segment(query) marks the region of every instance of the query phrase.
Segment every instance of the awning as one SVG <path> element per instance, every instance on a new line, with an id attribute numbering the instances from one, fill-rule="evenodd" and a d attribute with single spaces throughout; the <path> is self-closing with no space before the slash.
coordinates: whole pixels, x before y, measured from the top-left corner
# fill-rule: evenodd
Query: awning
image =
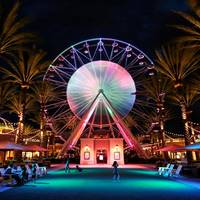
<path id="1" fill-rule="evenodd" d="M 195 150 L 193 151 L 197 150 L 200 150 L 200 143 L 196 143 L 183 147 L 187 150 Z"/>
<path id="2" fill-rule="evenodd" d="M 19 144 L 15 144 L 14 142 L 0 142 L 0 150 L 24 150 L 24 146 Z"/>
<path id="3" fill-rule="evenodd" d="M 47 149 L 37 145 L 31 145 L 29 146 L 25 146 L 24 152 L 25 151 L 35 151 L 46 152 L 49 150 Z"/>

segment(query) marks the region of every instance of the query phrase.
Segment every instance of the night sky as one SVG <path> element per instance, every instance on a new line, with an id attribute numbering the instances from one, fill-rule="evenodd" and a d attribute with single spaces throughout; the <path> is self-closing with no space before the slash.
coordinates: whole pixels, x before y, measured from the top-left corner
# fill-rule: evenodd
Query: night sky
<path id="1" fill-rule="evenodd" d="M 189 9 L 189 8 L 184 0 L 23 0 L 22 10 L 21 14 L 29 17 L 31 21 L 30 30 L 36 32 L 41 38 L 40 45 L 48 52 L 50 57 L 53 58 L 67 47 L 73 44 L 86 39 L 98 37 L 110 37 L 126 41 L 136 46 L 142 50 L 152 58 L 154 49 L 158 47 L 164 41 L 171 38 L 173 35 L 174 30 L 168 27 L 167 24 L 172 24 L 177 20 L 177 16 L 172 13 L 172 10 L 178 10 L 185 11 Z M 8 2 L 8 0 L 4 0 L 3 1 Z"/>

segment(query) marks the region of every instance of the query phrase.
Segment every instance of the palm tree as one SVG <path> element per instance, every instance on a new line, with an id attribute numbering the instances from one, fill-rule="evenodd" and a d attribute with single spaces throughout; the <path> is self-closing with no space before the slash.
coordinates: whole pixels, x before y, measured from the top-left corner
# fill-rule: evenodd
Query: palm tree
<path id="1" fill-rule="evenodd" d="M 40 128 L 40 145 L 43 146 L 47 146 L 44 143 L 44 138 L 46 135 L 46 112 L 45 105 L 49 102 L 53 100 L 56 93 L 55 92 L 51 86 L 45 82 L 39 82 L 33 89 L 34 92 L 36 96 L 36 100 L 39 104 L 40 106 L 40 114 L 39 118 Z"/>
<path id="2" fill-rule="evenodd" d="M 0 20 L 1 25 L 0 34 L 0 56 L 5 55 L 12 55 L 13 57 L 14 52 L 25 47 L 23 46 L 35 40 L 35 36 L 33 33 L 25 32 L 23 31 L 24 27 L 28 24 L 28 20 L 25 18 L 19 18 L 18 15 L 19 10 L 20 6 L 20 1 L 17 1 L 7 15 L 1 13 L 0 16 L 1 22 Z"/>
<path id="3" fill-rule="evenodd" d="M 167 77 L 172 83 L 174 87 L 175 91 L 175 95 L 182 99 L 179 103 L 180 108 L 181 107 L 183 113 L 183 101 L 185 94 L 189 91 L 185 89 L 188 84 L 189 84 L 188 79 L 191 79 L 199 68 L 200 67 L 199 63 L 199 59 L 198 50 L 196 49 L 195 48 L 192 52 L 191 50 L 187 48 L 183 48 L 183 46 L 174 44 L 175 45 L 168 45 L 164 47 L 162 47 L 160 51 L 156 51 L 156 64 L 158 71 Z M 190 144 L 190 142 L 188 138 L 191 138 L 188 134 L 187 130 L 184 130 L 185 142 L 186 145 Z M 188 153 L 188 161 L 190 161 L 191 157 Z M 183 117 L 183 121 L 185 120 Z"/>
<path id="4" fill-rule="evenodd" d="M 152 78 L 146 80 L 144 87 L 150 101 L 154 104 L 156 109 L 155 115 L 152 119 L 155 121 L 156 119 L 159 124 L 159 131 L 161 135 L 162 141 L 162 146 L 165 146 L 165 142 L 164 123 L 167 119 L 168 121 L 169 116 L 169 112 L 170 111 L 166 110 L 165 102 L 165 98 L 169 95 L 172 90 L 172 86 L 170 80 L 160 74 L 156 74 L 158 75 L 152 77 Z"/>
<path id="5" fill-rule="evenodd" d="M 49 64 L 49 62 L 44 60 L 45 54 L 43 51 L 28 53 L 24 53 L 26 52 L 19 51 L 19 55 L 18 60 L 13 61 L 8 63 L 10 68 L 1 68 L 2 72 L 5 74 L 5 79 L 10 82 L 14 84 L 21 92 L 20 95 L 21 95 L 21 99 L 20 103 L 22 108 L 21 109 L 21 114 L 20 121 L 24 122 L 24 113 L 26 108 L 25 108 L 28 97 L 28 92 L 32 87 L 35 82 L 40 79 Z M 23 133 L 19 133 L 21 139 L 21 134 Z M 19 130 L 22 131 L 21 127 Z"/>
<path id="6" fill-rule="evenodd" d="M 34 111 L 34 97 L 32 95 L 28 95 L 24 102 L 22 93 L 19 93 L 12 97 L 11 100 L 8 106 L 10 110 L 10 112 L 14 113 L 18 115 L 18 127 L 15 139 L 16 144 L 17 143 L 21 143 L 23 142 L 24 124 L 24 115 L 29 112 Z"/>
<path id="7" fill-rule="evenodd" d="M 184 128 L 186 133 L 185 137 L 186 145 L 189 145 L 191 141 L 190 138 L 190 133 L 189 126 L 188 122 L 190 121 L 190 115 L 192 112 L 192 106 L 197 102 L 200 100 L 200 91 L 198 87 L 196 86 L 200 84 L 200 82 L 197 78 L 195 85 L 191 84 L 192 85 L 186 85 L 184 89 L 182 94 L 179 94 L 175 96 L 171 96 L 171 98 L 174 102 L 176 104 L 180 104 L 181 109 L 182 117 L 184 124 Z"/>

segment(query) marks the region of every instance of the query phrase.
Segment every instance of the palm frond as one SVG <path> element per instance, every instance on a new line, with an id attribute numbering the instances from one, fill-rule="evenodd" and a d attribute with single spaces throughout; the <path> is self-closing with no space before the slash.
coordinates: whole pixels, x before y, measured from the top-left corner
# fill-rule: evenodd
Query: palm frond
<path id="1" fill-rule="evenodd" d="M 146 80 L 144 84 L 145 93 L 147 94 L 149 99 L 156 103 L 160 101 L 162 96 L 166 96 L 171 92 L 173 88 L 172 87 L 171 81 L 162 75 L 161 74 L 157 74 L 157 75 L 152 77 L 152 78 Z"/>
<path id="2" fill-rule="evenodd" d="M 10 110 L 10 112 L 15 113 L 18 115 L 23 112 L 25 112 L 24 114 L 26 113 L 35 111 L 35 107 L 34 106 L 35 100 L 33 96 L 34 95 L 28 94 L 24 102 L 24 95 L 23 97 L 22 93 L 19 93 L 15 95 L 11 98 L 11 100 L 8 105 L 8 106 Z M 25 108 L 25 110 L 22 109 Z M 22 104 L 24 103 L 25 105 Z"/>
<path id="3" fill-rule="evenodd" d="M 3 80 L 0 84 L 0 112 L 1 112 L 0 114 L 6 113 L 7 111 L 7 106 L 15 93 L 16 93 L 15 88 L 14 86 L 9 83 L 3 82 Z"/>
<path id="4" fill-rule="evenodd" d="M 176 11 L 175 13 L 181 17 L 187 22 L 188 22 L 188 25 L 177 24 L 175 25 L 170 25 L 170 26 L 179 30 L 185 34 L 179 37 L 175 40 L 181 43 L 187 43 L 187 47 L 189 44 L 190 48 L 192 44 L 193 47 L 199 47 L 200 43 L 200 21 L 199 10 L 200 12 L 199 6 L 197 10 L 195 10 L 195 15 L 186 14 L 188 13 L 180 12 Z"/>
<path id="5" fill-rule="evenodd" d="M 175 82 L 180 82 L 184 80 L 194 72 L 200 68 L 199 62 L 199 58 L 198 49 L 195 49 L 192 51 L 179 44 L 170 44 L 165 46 L 164 46 L 159 50 L 156 51 L 156 57 L 155 62 L 156 60 L 156 66 L 158 70 L 161 73 L 167 77 L 171 80 Z"/>
<path id="6" fill-rule="evenodd" d="M 199 87 L 196 86 L 198 85 L 186 85 L 182 93 L 180 94 L 178 94 L 171 96 L 172 101 L 174 104 L 179 105 L 181 101 L 187 108 L 189 108 L 193 105 L 198 101 L 200 100 L 200 91 Z"/>
<path id="7" fill-rule="evenodd" d="M 18 19 L 18 13 L 21 5 L 20 1 L 17 1 L 12 8 L 5 18 L 2 18 L 1 16 L 1 20 L 3 20 L 2 25 L 3 23 L 0 33 L 0 54 L 9 54 L 14 51 L 21 49 L 24 45 L 33 41 L 35 41 L 35 34 L 26 32 L 23 31 L 24 27 L 28 24 L 28 20 L 25 18 Z"/>
<path id="8" fill-rule="evenodd" d="M 9 64 L 9 68 L 5 67 L 1 67 L 2 72 L 4 73 L 6 78 L 12 82 L 22 86 L 25 84 L 28 86 L 30 86 L 32 85 L 34 81 L 38 80 L 40 75 L 44 74 L 45 71 L 49 65 L 50 62 L 45 60 L 45 55 L 47 54 L 41 51 L 35 53 L 35 52 L 30 53 L 19 51 L 18 54 L 18 59 L 14 61 L 10 61 Z"/>

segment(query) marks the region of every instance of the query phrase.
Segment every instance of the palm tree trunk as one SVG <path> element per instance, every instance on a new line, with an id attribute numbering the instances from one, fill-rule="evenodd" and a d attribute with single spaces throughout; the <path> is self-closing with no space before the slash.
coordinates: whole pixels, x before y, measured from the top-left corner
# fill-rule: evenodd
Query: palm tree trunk
<path id="1" fill-rule="evenodd" d="M 20 143 L 21 133 L 22 135 L 24 125 L 23 120 L 23 112 L 21 111 L 18 116 L 19 120 L 17 131 L 15 137 L 15 143 Z"/>
<path id="2" fill-rule="evenodd" d="M 24 117 L 26 106 L 26 90 L 27 92 L 26 88 L 22 88 L 22 108 L 18 116 L 19 118 L 19 122 L 18 129 L 16 135 L 15 142 L 19 144 L 22 144 L 23 143 L 24 129 Z M 22 157 L 22 151 L 16 151 L 15 156 L 15 158 L 19 161 L 21 161 Z"/>
<path id="3" fill-rule="evenodd" d="M 164 123 L 162 119 L 160 119 L 160 128 L 162 141 L 162 145 L 164 148 L 165 144 L 165 138 L 164 127 Z"/>
<path id="4" fill-rule="evenodd" d="M 46 147 L 45 143 L 44 142 L 44 136 L 46 135 L 45 132 L 46 131 L 45 128 L 45 118 L 44 109 L 44 105 L 41 104 L 40 117 L 40 144 L 42 147 Z"/>
<path id="5" fill-rule="evenodd" d="M 164 122 L 162 118 L 160 118 L 160 129 L 162 141 L 162 147 L 164 147 L 166 145 L 165 140 L 164 124 Z M 163 156 L 166 161 L 169 157 L 168 154 L 168 153 L 169 152 L 163 152 Z"/>
<path id="6" fill-rule="evenodd" d="M 190 145 L 191 143 L 190 137 L 190 133 L 188 123 L 187 108 L 185 104 L 181 102 L 181 103 L 180 107 L 181 105 L 182 118 L 184 125 L 184 131 L 185 145 Z M 186 153 L 187 155 L 187 159 L 188 163 L 191 163 L 192 159 L 192 153 L 191 151 L 187 151 Z"/>

